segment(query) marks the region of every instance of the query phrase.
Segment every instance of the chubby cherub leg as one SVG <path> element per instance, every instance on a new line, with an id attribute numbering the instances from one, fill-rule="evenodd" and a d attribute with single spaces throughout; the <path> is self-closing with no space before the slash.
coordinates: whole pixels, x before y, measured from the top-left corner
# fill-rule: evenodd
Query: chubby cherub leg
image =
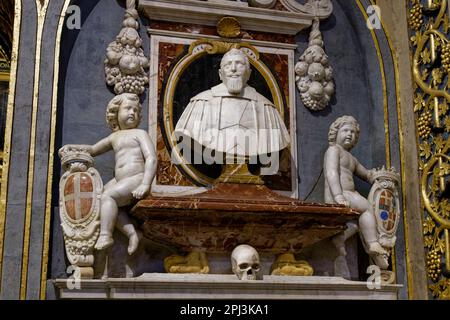
<path id="1" fill-rule="evenodd" d="M 129 255 L 131 255 L 137 250 L 139 243 L 140 239 L 140 235 L 131 221 L 131 220 L 127 213 L 121 210 L 120 209 L 118 216 L 116 225 L 117 229 L 123 233 L 124 235 L 128 237 L 129 241 L 128 248 L 127 250 Z"/>
<path id="2" fill-rule="evenodd" d="M 367 246 L 367 254 L 379 254 L 384 255 L 388 253 L 378 242 L 377 229 L 376 221 L 374 216 L 370 210 L 370 206 L 368 201 L 357 192 L 344 192 L 344 196 L 348 199 L 350 203 L 350 207 L 354 208 L 360 212 L 361 214 L 358 221 L 359 227 L 363 240 Z"/>
<path id="3" fill-rule="evenodd" d="M 108 194 L 104 192 L 101 199 L 100 230 L 100 235 L 95 246 L 95 249 L 99 250 L 103 250 L 113 245 L 114 241 L 112 235 L 118 212 L 118 207 L 116 201 Z"/>
<path id="4" fill-rule="evenodd" d="M 346 240 L 358 232 L 360 220 L 359 219 L 358 223 L 352 222 L 347 223 L 347 229 L 343 232 L 333 237 L 332 242 L 336 248 L 340 256 L 346 256 L 345 244 Z M 355 191 L 344 191 L 343 194 L 345 198 L 349 203 L 349 206 L 354 209 L 361 213 L 363 213 L 367 211 L 369 207 L 368 201 L 358 193 Z"/>
<path id="5" fill-rule="evenodd" d="M 339 256 L 346 256 L 347 254 L 345 247 L 345 243 L 347 239 L 348 239 L 352 236 L 357 233 L 358 229 L 358 225 L 354 222 L 349 222 L 348 221 L 346 230 L 345 230 L 332 238 L 332 242 L 336 249 L 337 249 Z"/>
<path id="6" fill-rule="evenodd" d="M 113 217 L 118 215 L 113 212 L 117 212 L 118 208 L 116 202 L 107 195 L 106 191 L 114 187 L 114 186 L 118 182 L 113 178 L 104 186 L 104 190 L 102 196 L 101 203 L 100 216 L 101 224 L 100 231 L 100 235 L 95 245 L 95 249 L 99 250 L 103 250 L 113 245 L 113 241 L 112 234 L 111 227 L 109 221 L 111 218 L 116 219 Z"/>
<path id="7" fill-rule="evenodd" d="M 139 186 L 142 180 L 142 176 L 141 174 L 123 179 L 119 181 L 111 180 L 105 187 L 102 195 L 101 202 L 100 223 L 101 221 L 100 234 L 94 249 L 103 250 L 113 245 L 114 241 L 112 236 L 114 228 L 116 224 L 118 215 L 118 208 L 130 204 L 133 198 L 132 191 Z"/>
<path id="8" fill-rule="evenodd" d="M 382 247 L 378 241 L 378 236 L 376 228 L 377 227 L 375 218 L 370 211 L 366 211 L 360 216 L 359 221 L 360 229 L 368 248 L 368 254 L 375 254 L 386 255 L 388 252 Z"/>

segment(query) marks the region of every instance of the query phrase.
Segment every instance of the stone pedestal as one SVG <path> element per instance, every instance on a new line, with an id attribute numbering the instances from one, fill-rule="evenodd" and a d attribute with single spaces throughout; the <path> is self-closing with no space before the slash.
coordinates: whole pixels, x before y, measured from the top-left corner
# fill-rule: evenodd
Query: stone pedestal
<path id="1" fill-rule="evenodd" d="M 67 289 L 67 279 L 54 280 L 57 298 L 62 299 L 190 299 L 305 299 L 364 299 L 397 300 L 397 291 L 403 286 L 399 285 L 385 285 L 378 289 L 369 289 L 366 282 L 357 282 L 335 277 L 303 277 L 281 276 L 265 276 L 264 280 L 252 281 L 238 280 L 235 275 L 206 275 L 184 274 L 166 274 L 152 273 L 143 275 L 137 278 L 127 279 L 81 280 L 79 289 Z"/>

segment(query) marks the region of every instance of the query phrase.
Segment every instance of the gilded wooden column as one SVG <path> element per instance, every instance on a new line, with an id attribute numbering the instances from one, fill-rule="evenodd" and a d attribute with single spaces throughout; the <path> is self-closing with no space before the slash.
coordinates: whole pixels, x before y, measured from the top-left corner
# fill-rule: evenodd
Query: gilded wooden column
<path id="1" fill-rule="evenodd" d="M 449 90 L 450 60 L 449 24 L 450 8 L 447 0 L 430 0 L 424 1 L 410 0 L 408 4 L 409 15 L 410 45 L 413 59 L 412 64 L 414 97 L 413 106 L 416 120 L 418 149 L 422 217 L 429 295 L 436 299 L 450 299 L 450 151 L 450 114 L 449 110 L 450 96 Z"/>

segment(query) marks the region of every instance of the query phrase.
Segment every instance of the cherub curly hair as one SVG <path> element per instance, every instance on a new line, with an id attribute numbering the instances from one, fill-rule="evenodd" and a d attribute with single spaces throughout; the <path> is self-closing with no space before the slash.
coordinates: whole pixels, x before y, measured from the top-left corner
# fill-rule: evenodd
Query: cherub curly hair
<path id="1" fill-rule="evenodd" d="M 328 135 L 328 141 L 330 146 L 336 144 L 337 134 L 340 128 L 346 124 L 349 124 L 354 126 L 356 131 L 355 136 L 355 140 L 354 144 L 356 144 L 359 138 L 360 131 L 360 127 L 359 124 L 355 118 L 351 116 L 343 116 L 338 118 L 334 121 L 330 127 Z"/>
<path id="2" fill-rule="evenodd" d="M 108 103 L 106 113 L 106 121 L 113 132 L 119 130 L 118 115 L 120 105 L 127 99 L 134 102 L 138 102 L 138 111 L 139 109 L 138 117 L 139 123 L 142 116 L 142 107 L 139 101 L 139 98 L 137 94 L 129 93 L 123 93 L 116 96 Z"/>

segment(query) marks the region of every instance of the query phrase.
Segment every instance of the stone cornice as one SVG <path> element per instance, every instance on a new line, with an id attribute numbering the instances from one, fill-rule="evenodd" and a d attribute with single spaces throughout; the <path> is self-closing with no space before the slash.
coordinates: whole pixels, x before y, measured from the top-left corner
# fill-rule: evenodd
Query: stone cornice
<path id="1" fill-rule="evenodd" d="M 307 27 L 311 26 L 313 20 L 316 16 L 322 19 L 328 17 L 332 11 L 331 1 L 327 7 L 317 8 L 309 2 L 305 5 L 292 5 L 291 0 L 283 0 L 288 3 L 294 12 L 244 6 L 238 5 L 234 2 L 209 2 L 194 0 L 141 0 L 138 7 L 145 12 L 148 18 L 155 20 L 171 21 L 176 22 L 215 26 L 220 19 L 225 16 L 231 16 L 237 19 L 244 30 L 249 30 L 293 35 Z"/>

